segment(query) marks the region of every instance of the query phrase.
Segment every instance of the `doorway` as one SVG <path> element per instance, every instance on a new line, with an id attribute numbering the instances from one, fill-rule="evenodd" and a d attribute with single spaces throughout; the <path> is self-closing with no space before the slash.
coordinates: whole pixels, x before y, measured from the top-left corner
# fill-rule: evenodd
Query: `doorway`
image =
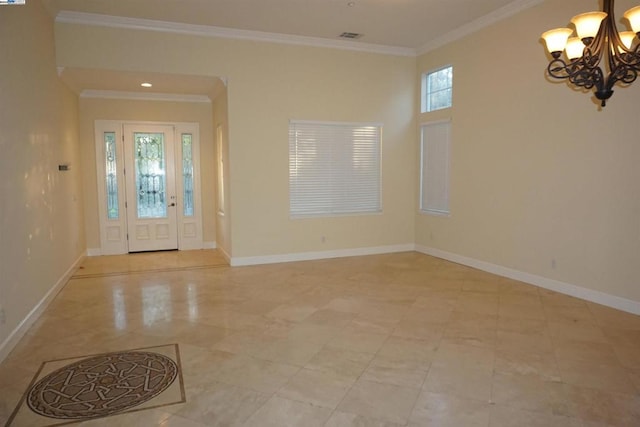
<path id="1" fill-rule="evenodd" d="M 176 180 L 174 155 L 173 127 L 165 125 L 138 125 L 130 124 L 124 126 L 125 189 L 126 199 L 128 247 L 129 252 L 178 249 L 176 210 Z"/>
<path id="2" fill-rule="evenodd" d="M 101 254 L 118 254 L 144 251 L 202 249 L 203 243 L 200 201 L 199 152 L 199 134 L 198 123 L 163 123 L 103 121 L 95 121 L 96 156 L 100 216 Z"/>

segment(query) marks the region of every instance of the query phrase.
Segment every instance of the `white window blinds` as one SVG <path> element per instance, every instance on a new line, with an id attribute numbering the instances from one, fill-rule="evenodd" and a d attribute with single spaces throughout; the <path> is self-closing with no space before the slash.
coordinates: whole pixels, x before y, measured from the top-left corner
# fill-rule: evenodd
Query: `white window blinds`
<path id="1" fill-rule="evenodd" d="M 421 192 L 420 209 L 424 212 L 444 215 L 449 214 L 449 165 L 450 143 L 450 121 L 426 123 L 422 126 L 421 149 Z"/>
<path id="2" fill-rule="evenodd" d="M 381 212 L 381 125 L 375 124 L 298 121 L 290 121 L 289 130 L 289 159 L 290 217 L 319 216 Z"/>

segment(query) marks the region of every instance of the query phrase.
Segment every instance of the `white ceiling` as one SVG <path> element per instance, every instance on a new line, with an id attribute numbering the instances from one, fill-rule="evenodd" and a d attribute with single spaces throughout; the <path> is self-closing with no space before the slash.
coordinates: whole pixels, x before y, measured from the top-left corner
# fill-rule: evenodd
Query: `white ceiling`
<path id="1" fill-rule="evenodd" d="M 456 38 L 456 34 L 470 32 L 496 20 L 537 4 L 543 0 L 42 0 L 57 19 L 71 16 L 93 22 L 121 22 L 125 19 L 144 20 L 146 27 L 173 25 L 194 26 L 210 29 L 214 32 L 239 30 L 249 32 L 254 36 L 274 39 L 295 38 L 324 41 L 340 48 L 340 42 L 352 48 L 383 47 L 405 52 L 420 52 L 431 46 Z M 138 72 L 107 76 L 95 70 L 66 70 L 62 71 L 62 77 L 78 92 L 89 89 L 125 91 L 140 91 L 139 82 L 148 78 Z M 166 76 L 164 86 L 174 88 L 167 92 L 176 93 L 182 91 L 186 94 L 201 93 L 203 89 L 177 88 L 170 83 L 172 76 Z M 343 40 L 338 37 L 343 31 L 362 34 L 357 40 Z M 193 83 L 208 87 L 212 81 L 200 80 Z M 153 91 L 168 91 L 154 87 Z"/>
<path id="2" fill-rule="evenodd" d="M 516 8 L 528 5 L 531 1 L 515 0 L 46 0 L 52 13 L 56 14 L 61 11 L 72 11 L 151 20 L 265 32 L 270 33 L 322 38 L 335 40 L 343 31 L 364 34 L 358 41 L 373 44 L 418 49 L 433 40 L 506 7 Z"/>

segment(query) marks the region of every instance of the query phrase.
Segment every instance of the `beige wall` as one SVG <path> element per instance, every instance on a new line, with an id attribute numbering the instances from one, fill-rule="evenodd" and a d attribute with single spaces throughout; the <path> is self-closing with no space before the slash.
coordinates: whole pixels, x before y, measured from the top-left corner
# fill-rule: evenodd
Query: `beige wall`
<path id="1" fill-rule="evenodd" d="M 227 77 L 228 81 L 228 116 L 232 257 L 244 257 L 405 244 L 414 242 L 414 216 L 416 179 L 416 129 L 414 107 L 417 94 L 415 58 L 306 47 L 220 39 L 161 33 L 64 24 L 56 24 L 58 66 L 157 71 Z M 288 119 L 384 122 L 383 159 L 383 215 L 299 220 L 290 220 L 288 214 Z"/>
<path id="2" fill-rule="evenodd" d="M 606 108 L 601 112 L 590 95 L 569 89 L 564 83 L 550 83 L 544 78 L 547 59 L 539 35 L 548 29 L 566 25 L 573 15 L 599 7 L 596 0 L 551 0 L 457 42 L 421 56 L 418 62 L 419 73 L 448 64 L 454 65 L 454 109 L 419 115 L 419 122 L 452 117 L 451 214 L 449 218 L 416 215 L 416 240 L 418 244 L 640 302 L 640 226 L 640 199 L 638 188 L 640 181 L 640 145 L 637 128 L 640 82 L 629 88 L 618 88 Z M 636 2 L 621 0 L 616 3 L 618 17 Z"/>
<path id="3" fill-rule="evenodd" d="M 412 58 L 406 58 L 319 49 L 268 46 L 252 54 L 256 61 L 242 67 L 230 79 L 229 90 L 230 150 L 233 256 L 247 256 L 381 246 L 409 243 L 414 241 L 414 221 L 410 209 L 414 200 L 414 151 L 415 125 L 413 112 L 415 63 Z M 290 220 L 288 214 L 289 199 L 288 178 L 288 119 L 380 122 L 384 124 L 382 153 L 383 193 L 383 215 Z"/>
<path id="4" fill-rule="evenodd" d="M 77 99 L 59 80 L 56 73 L 52 20 L 39 1 L 30 1 L 24 6 L 3 6 L 0 15 L 0 121 L 0 182 L 2 186 L 0 208 L 0 304 L 5 310 L 6 322 L 0 325 L 0 360 L 10 344 L 8 339 L 12 333 L 18 334 L 20 325 L 65 275 L 85 251 L 81 191 L 81 166 L 78 147 Z M 58 172 L 58 164 L 70 164 L 70 171 Z"/>
<path id="5" fill-rule="evenodd" d="M 152 101 L 116 99 L 80 98 L 80 134 L 84 189 L 84 206 L 86 230 L 87 248 L 92 249 L 100 248 L 99 213 L 98 209 L 96 159 L 94 133 L 95 120 L 151 121 L 158 122 L 192 122 L 199 123 L 200 136 L 202 205 L 203 229 L 203 241 L 208 242 L 216 242 L 215 219 L 215 150 L 211 118 L 212 108 L 210 103 Z"/>

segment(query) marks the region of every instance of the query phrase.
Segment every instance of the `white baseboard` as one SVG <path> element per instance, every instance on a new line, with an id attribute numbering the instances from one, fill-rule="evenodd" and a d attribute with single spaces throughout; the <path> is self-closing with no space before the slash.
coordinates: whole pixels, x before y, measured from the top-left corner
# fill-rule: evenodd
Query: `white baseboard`
<path id="1" fill-rule="evenodd" d="M 214 241 L 207 241 L 203 242 L 203 249 L 217 249 L 217 243 Z"/>
<path id="2" fill-rule="evenodd" d="M 88 248 L 87 251 L 87 256 L 100 256 L 102 255 L 102 251 L 101 248 Z"/>
<path id="3" fill-rule="evenodd" d="M 228 254 L 224 247 L 221 247 L 217 248 L 223 256 L 228 264 L 231 265 L 231 257 L 229 253 Z"/>
<path id="4" fill-rule="evenodd" d="M 498 265 L 429 247 L 420 245 L 416 245 L 415 250 L 422 253 L 440 258 L 498 275 L 527 283 L 546 289 L 554 291 L 634 314 L 640 315 L 640 302 L 575 285 L 505 267 Z"/>
<path id="5" fill-rule="evenodd" d="M 0 363 L 4 360 L 30 328 L 45 310 L 58 293 L 68 281 L 86 256 L 81 255 L 44 296 L 29 313 L 18 325 L 0 345 Z"/>
<path id="6" fill-rule="evenodd" d="M 287 254 L 247 257 L 232 257 L 230 260 L 230 266 L 243 266 L 303 261 L 346 257 L 370 255 L 400 252 L 414 251 L 416 246 L 413 243 L 409 244 L 394 245 L 384 246 L 346 249 L 326 251 L 308 252 Z"/>

